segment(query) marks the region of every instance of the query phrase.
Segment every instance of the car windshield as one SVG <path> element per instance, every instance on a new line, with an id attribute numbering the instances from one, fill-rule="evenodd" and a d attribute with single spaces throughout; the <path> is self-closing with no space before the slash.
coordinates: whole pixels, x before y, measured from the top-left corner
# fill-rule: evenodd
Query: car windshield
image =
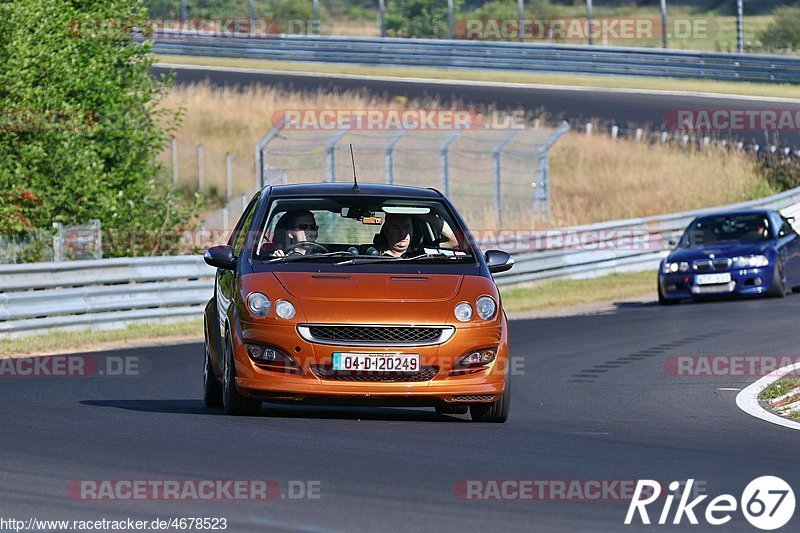
<path id="1" fill-rule="evenodd" d="M 444 202 L 432 200 L 351 197 L 313 198 L 276 198 L 270 204 L 265 222 L 258 231 L 253 259 L 274 263 L 304 262 L 327 263 L 334 265 L 393 262 L 432 262 L 442 263 L 475 262 L 474 254 L 462 228 L 458 224 Z"/>
<path id="2" fill-rule="evenodd" d="M 740 214 L 738 215 L 722 215 L 700 218 L 692 222 L 685 232 L 680 242 L 680 247 L 699 247 L 723 243 L 748 242 L 756 242 L 770 239 L 770 228 L 769 219 L 764 214 Z"/>

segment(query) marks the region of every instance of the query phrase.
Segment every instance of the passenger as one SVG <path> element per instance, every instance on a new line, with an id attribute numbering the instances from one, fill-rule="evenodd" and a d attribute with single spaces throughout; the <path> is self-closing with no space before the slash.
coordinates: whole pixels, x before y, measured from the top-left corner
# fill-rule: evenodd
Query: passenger
<path id="1" fill-rule="evenodd" d="M 380 254 L 399 258 L 407 256 L 412 243 L 413 227 L 412 219 L 409 215 L 397 214 L 387 214 L 383 225 L 380 232 L 375 238 L 374 243 L 378 248 Z"/>

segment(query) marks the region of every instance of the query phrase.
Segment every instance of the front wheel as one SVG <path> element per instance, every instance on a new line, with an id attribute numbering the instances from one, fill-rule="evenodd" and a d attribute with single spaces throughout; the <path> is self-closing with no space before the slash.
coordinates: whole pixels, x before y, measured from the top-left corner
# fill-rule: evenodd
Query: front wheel
<path id="1" fill-rule="evenodd" d="M 776 264 L 773 272 L 771 285 L 767 295 L 779 298 L 783 298 L 788 294 L 786 277 L 783 262 L 779 260 Z"/>
<path id="2" fill-rule="evenodd" d="M 510 385 L 510 381 L 507 377 L 505 390 L 498 400 L 488 403 L 475 403 L 470 405 L 469 409 L 472 420 L 476 422 L 503 423 L 507 421 L 509 415 L 511 398 Z"/>
<path id="3" fill-rule="evenodd" d="M 233 357 L 233 352 L 230 341 L 230 333 L 226 336 L 223 374 L 222 397 L 226 414 L 233 415 L 250 415 L 255 414 L 261 409 L 261 401 L 259 400 L 245 397 L 239 394 L 236 386 L 235 363 Z"/>

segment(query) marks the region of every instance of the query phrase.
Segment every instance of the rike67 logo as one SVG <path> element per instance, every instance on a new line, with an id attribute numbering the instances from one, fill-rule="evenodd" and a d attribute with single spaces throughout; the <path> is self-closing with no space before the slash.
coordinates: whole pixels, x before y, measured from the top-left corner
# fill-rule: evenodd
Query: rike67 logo
<path id="1" fill-rule="evenodd" d="M 750 525 L 762 530 L 775 530 L 787 524 L 793 516 L 795 508 L 795 498 L 792 488 L 783 479 L 773 476 L 762 476 L 751 481 L 744 490 L 739 501 L 731 494 L 723 494 L 715 497 L 705 504 L 705 511 L 701 512 L 702 504 L 709 495 L 699 495 L 690 500 L 694 479 L 687 480 L 684 490 L 680 490 L 682 485 L 679 481 L 672 481 L 668 487 L 669 491 L 663 499 L 663 506 L 655 519 L 657 524 L 662 525 L 668 524 L 679 525 L 684 518 L 692 525 L 698 525 L 698 514 L 708 524 L 716 526 L 727 524 L 739 508 Z M 648 510 L 648 506 L 658 501 L 652 510 L 657 512 L 662 500 L 662 485 L 656 480 L 638 480 L 624 523 L 628 525 L 632 524 L 637 515 L 642 524 L 648 525 L 652 523 Z M 672 507 L 677 496 L 678 502 L 673 514 Z"/>

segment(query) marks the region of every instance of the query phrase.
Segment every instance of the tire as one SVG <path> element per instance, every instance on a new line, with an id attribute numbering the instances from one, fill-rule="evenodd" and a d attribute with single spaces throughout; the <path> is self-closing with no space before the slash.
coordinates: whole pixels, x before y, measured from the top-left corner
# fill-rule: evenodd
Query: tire
<path id="1" fill-rule="evenodd" d="M 779 298 L 783 298 L 788 294 L 787 283 L 783 262 L 779 260 L 776 264 L 772 276 L 772 280 L 770 288 L 767 294 L 772 297 Z"/>
<path id="2" fill-rule="evenodd" d="M 223 374 L 222 392 L 223 404 L 226 414 L 238 416 L 241 415 L 250 415 L 258 413 L 261 408 L 261 401 L 256 399 L 247 398 L 239 394 L 235 382 L 235 367 L 232 348 L 230 342 L 230 334 L 226 335 Z"/>
<path id="3" fill-rule="evenodd" d="M 444 404 L 440 404 L 435 406 L 436 413 L 442 415 L 462 415 L 467 414 L 469 408 L 469 404 L 456 404 L 450 405 Z"/>
<path id="4" fill-rule="evenodd" d="M 471 417 L 474 422 L 503 423 L 507 421 L 509 415 L 511 398 L 509 377 L 506 375 L 506 383 L 505 390 L 498 400 L 488 403 L 478 403 L 470 404 L 469 408 Z"/>
<path id="5" fill-rule="evenodd" d="M 221 384 L 214 374 L 210 358 L 210 351 L 207 339 L 204 344 L 205 348 L 204 381 L 204 404 L 208 407 L 219 407 L 223 406 L 223 389 Z"/>

